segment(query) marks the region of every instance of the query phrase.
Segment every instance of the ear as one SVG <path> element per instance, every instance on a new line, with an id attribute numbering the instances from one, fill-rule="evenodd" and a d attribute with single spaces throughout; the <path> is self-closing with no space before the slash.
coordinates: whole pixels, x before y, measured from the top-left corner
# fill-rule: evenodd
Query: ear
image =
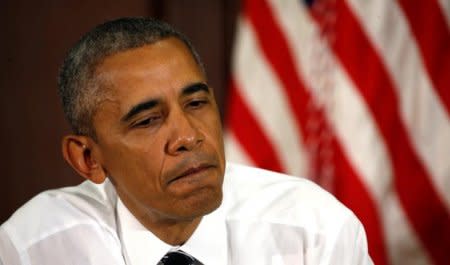
<path id="1" fill-rule="evenodd" d="M 106 178 L 106 173 L 96 157 L 93 154 L 92 150 L 96 143 L 90 138 L 86 136 L 74 135 L 68 135 L 63 138 L 62 143 L 62 151 L 64 159 L 69 163 L 76 172 L 85 178 L 93 182 L 98 184 L 103 183 Z"/>

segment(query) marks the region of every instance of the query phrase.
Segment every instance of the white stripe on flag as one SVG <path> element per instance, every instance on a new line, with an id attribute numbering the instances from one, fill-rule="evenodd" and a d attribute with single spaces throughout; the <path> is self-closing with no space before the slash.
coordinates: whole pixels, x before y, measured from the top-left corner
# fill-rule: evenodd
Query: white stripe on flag
<path id="1" fill-rule="evenodd" d="M 334 72 L 332 77 L 335 85 L 334 94 L 328 95 L 332 97 L 333 108 L 328 110 L 328 119 L 336 131 L 338 137 L 345 151 L 353 159 L 350 159 L 359 171 L 375 197 L 380 199 L 391 181 L 391 168 L 385 145 L 365 104 L 353 86 L 334 59 L 324 44 L 321 50 L 323 56 L 329 56 Z M 295 47 L 304 47 L 310 43 L 312 36 L 299 28 L 302 26 L 317 29 L 306 13 L 295 1 L 282 1 L 272 0 L 271 5 L 290 45 L 292 53 L 296 55 L 295 61 L 300 75 L 305 77 L 306 88 L 310 90 L 317 100 L 323 102 L 327 101 L 322 93 L 317 93 L 313 88 L 316 82 L 314 75 L 315 61 L 311 60 L 308 54 L 301 49 Z M 317 41 L 314 45 L 320 45 Z"/>
<path id="2" fill-rule="evenodd" d="M 224 138 L 225 154 L 227 161 L 238 163 L 251 166 L 255 166 L 252 160 L 248 156 L 246 152 L 241 147 L 235 136 L 232 131 L 227 130 L 224 134 Z"/>
<path id="3" fill-rule="evenodd" d="M 416 44 L 400 7 L 393 1 L 370 1 L 348 0 L 349 4 L 353 9 L 363 28 L 384 62 L 394 82 L 401 109 L 400 110 L 401 117 L 408 130 L 413 145 L 420 158 L 425 162 L 424 166 L 430 174 L 433 185 L 450 210 L 450 195 L 449 191 L 450 183 L 450 164 L 448 160 L 450 156 L 450 122 L 449 117 L 433 87 L 423 64 Z"/>
<path id="4" fill-rule="evenodd" d="M 447 23 L 447 25 L 450 29 L 450 1 L 448 0 L 438 0 L 438 3 L 441 8 L 441 10 L 445 19 Z"/>
<path id="5" fill-rule="evenodd" d="M 282 91 L 280 82 L 271 70 L 269 65 L 263 56 L 254 36 L 251 26 L 244 18 L 239 21 L 240 28 L 237 35 L 234 62 L 233 73 L 243 98 L 248 104 L 250 111 L 262 127 L 264 131 L 271 141 L 287 173 L 298 176 L 304 176 L 306 167 L 306 156 L 303 152 L 304 149 L 301 143 L 301 133 L 294 118 L 285 95 Z"/>
<path id="6" fill-rule="evenodd" d="M 402 265 L 406 264 L 411 265 L 421 265 L 432 264 L 430 259 L 409 223 L 408 219 L 401 207 L 398 197 L 395 193 L 387 192 L 382 202 L 383 219 L 383 223 L 385 231 L 386 241 L 390 264 L 395 265 Z"/>
<path id="7" fill-rule="evenodd" d="M 335 64 L 329 68 L 335 69 L 333 74 L 335 85 L 332 110 L 327 115 L 351 163 L 367 188 L 380 211 L 382 224 L 391 261 L 395 262 L 402 257 L 397 245 L 400 242 L 409 242 L 403 248 L 420 262 L 427 260 L 425 253 L 413 232 L 403 210 L 398 202 L 398 197 L 392 188 L 392 168 L 386 146 L 365 103 L 345 73 L 340 65 L 336 65 L 336 61 L 326 46 L 322 46 L 321 51 L 331 58 L 330 63 Z M 312 33 L 317 31 L 317 27 L 310 18 L 305 10 L 294 1 L 281 1 L 271 0 L 271 5 L 282 28 L 287 38 L 302 76 L 308 77 L 304 81 L 308 83 L 307 89 L 314 85 L 314 80 L 311 79 L 315 61 L 311 61 L 303 48 L 311 46 Z M 314 93 L 320 97 L 322 93 Z M 396 264 L 410 264 L 401 262 Z"/>
<path id="8" fill-rule="evenodd" d="M 400 251 L 398 244 L 402 242 L 408 242 L 399 247 L 409 252 L 410 256 L 416 258 L 421 257 L 417 260 L 425 260 L 426 256 L 425 252 L 413 232 L 409 222 L 405 215 L 402 207 L 400 206 L 398 197 L 393 188 L 392 177 L 392 166 L 387 149 L 382 137 L 376 127 L 374 126 L 375 122 L 364 104 L 364 100 L 357 95 L 356 89 L 343 72 L 339 71 L 336 75 L 335 105 L 334 112 L 329 113 L 341 143 L 346 151 L 350 161 L 370 192 L 377 204 L 381 219 L 389 257 L 393 264 L 415 264 L 414 262 L 409 263 Z M 403 259 L 404 262 L 396 263 L 396 259 Z M 342 69 L 340 65 L 335 69 Z"/>

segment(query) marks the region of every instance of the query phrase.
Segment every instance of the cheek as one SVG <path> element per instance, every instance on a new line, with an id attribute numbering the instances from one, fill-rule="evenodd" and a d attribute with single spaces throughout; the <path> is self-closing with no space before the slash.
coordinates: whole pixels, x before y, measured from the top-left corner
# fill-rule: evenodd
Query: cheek
<path id="1" fill-rule="evenodd" d="M 128 165 L 124 167 L 131 171 L 139 178 L 143 178 L 143 181 L 150 181 L 154 182 L 157 175 L 159 175 L 164 164 L 164 155 L 161 149 L 161 146 L 155 142 L 147 143 L 143 141 L 137 146 L 133 148 L 128 149 L 125 155 L 124 161 L 127 161 Z M 152 176 L 151 178 L 148 176 Z"/>
<path id="2" fill-rule="evenodd" d="M 137 189 L 150 186 L 154 187 L 159 185 L 158 179 L 158 175 L 161 171 L 161 167 L 163 163 L 163 156 L 160 155 L 160 150 L 156 147 L 154 143 L 148 144 L 144 141 L 140 141 L 140 144 L 121 143 L 109 146 L 109 148 L 104 148 L 105 158 L 102 164 L 109 174 L 119 185 L 128 186 L 130 189 L 133 185 Z"/>
<path id="3" fill-rule="evenodd" d="M 205 134 L 207 135 L 208 141 L 209 143 L 213 145 L 216 150 L 218 154 L 222 159 L 223 161 L 224 153 L 224 146 L 223 141 L 222 126 L 220 122 L 220 119 L 213 117 L 212 118 L 208 120 L 205 124 L 207 132 Z"/>
<path id="4" fill-rule="evenodd" d="M 116 167 L 117 171 L 111 173 L 111 177 L 116 180 L 116 187 L 126 193 L 128 197 L 133 198 L 133 200 L 137 202 L 148 203 L 148 200 L 154 200 L 151 198 L 157 198 L 163 194 L 163 188 L 161 184 L 161 179 L 160 175 L 161 169 L 161 161 L 156 159 L 152 159 L 151 154 L 141 153 L 142 156 L 130 156 L 130 158 L 119 161 Z"/>
<path id="5" fill-rule="evenodd" d="M 123 159 L 127 161 L 132 160 L 132 164 L 135 164 L 139 168 L 150 163 L 156 166 L 161 159 L 162 161 L 163 155 L 164 140 L 158 135 L 150 134 L 148 130 L 143 129 L 131 134 L 131 133 L 127 135 L 121 139 L 113 150 L 113 151 L 120 150 L 122 154 Z"/>

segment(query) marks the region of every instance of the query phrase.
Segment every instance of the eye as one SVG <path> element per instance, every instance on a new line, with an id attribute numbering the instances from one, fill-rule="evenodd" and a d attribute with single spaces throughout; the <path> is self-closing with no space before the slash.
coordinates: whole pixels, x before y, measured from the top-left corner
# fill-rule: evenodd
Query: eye
<path id="1" fill-rule="evenodd" d="M 195 99 L 197 100 L 193 100 L 188 103 L 188 107 L 196 109 L 199 108 L 208 103 L 208 101 L 203 99 L 204 100 Z"/>
<path id="2" fill-rule="evenodd" d="M 143 128 L 154 125 L 156 123 L 161 120 L 162 117 L 160 116 L 152 116 L 154 117 L 149 117 L 142 120 L 140 120 L 133 124 L 132 125 L 133 128 Z"/>

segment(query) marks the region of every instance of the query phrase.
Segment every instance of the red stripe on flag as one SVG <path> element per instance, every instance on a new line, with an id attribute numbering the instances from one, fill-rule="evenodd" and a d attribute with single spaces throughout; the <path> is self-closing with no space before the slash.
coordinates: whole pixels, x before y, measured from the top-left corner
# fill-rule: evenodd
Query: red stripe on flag
<path id="1" fill-rule="evenodd" d="M 229 97 L 227 123 L 230 127 L 231 131 L 235 134 L 237 139 L 255 164 L 256 166 L 280 172 L 285 171 L 281 163 L 276 155 L 273 147 L 268 137 L 264 134 L 264 130 L 260 127 L 257 121 L 253 116 L 239 93 L 236 82 L 232 79 L 229 91 Z"/>
<path id="2" fill-rule="evenodd" d="M 338 57 L 361 93 L 372 113 L 387 145 L 393 165 L 395 186 L 402 204 L 409 219 L 415 230 L 436 264 L 445 264 L 448 260 L 447 250 L 450 243 L 450 217 L 440 198 L 432 186 L 428 175 L 413 149 L 406 131 L 398 113 L 399 108 L 392 82 L 379 57 L 363 32 L 354 15 L 343 0 L 337 2 L 338 17 L 336 25 L 336 37 L 333 48 Z M 322 17 L 313 11 L 313 15 L 322 27 L 325 23 Z"/>
<path id="3" fill-rule="evenodd" d="M 307 106 L 308 101 L 307 100 L 302 89 L 302 85 L 297 75 L 292 58 L 288 50 L 288 46 L 286 41 L 280 30 L 274 21 L 273 16 L 269 7 L 265 1 L 247 0 L 244 4 L 244 13 L 249 19 L 251 23 L 266 57 L 270 63 L 272 68 L 285 87 L 285 91 L 289 99 L 290 108 L 294 112 L 296 120 L 300 124 L 306 123 L 306 112 L 304 107 Z"/>
<path id="4" fill-rule="evenodd" d="M 279 27 L 276 23 L 271 10 L 266 1 L 249 0 L 244 3 L 244 14 L 249 18 L 260 44 L 264 54 L 274 71 L 282 82 L 284 91 L 280 91 L 280 93 L 286 93 L 289 100 L 289 104 L 301 129 L 303 134 L 307 135 L 306 124 L 307 119 L 305 108 L 308 102 L 312 103 L 310 94 L 306 90 L 295 69 L 295 65 L 289 50 L 287 42 Z M 336 159 L 342 163 L 336 169 L 336 181 L 339 187 L 346 185 L 346 192 L 356 195 L 350 200 L 341 193 L 342 199 L 348 199 L 349 206 L 358 216 L 363 223 L 367 224 L 366 229 L 370 246 L 370 253 L 376 264 L 387 264 L 386 254 L 384 244 L 384 239 L 380 225 L 379 216 L 377 210 L 366 189 L 362 184 L 354 171 L 349 164 L 339 145 L 335 144 L 336 149 L 335 152 Z M 322 112 L 320 119 L 326 120 Z M 333 141 L 337 142 L 333 134 Z"/>
<path id="5" fill-rule="evenodd" d="M 378 211 L 372 199 L 366 191 L 367 189 L 356 174 L 352 167 L 346 159 L 346 157 L 342 152 L 342 148 L 335 139 L 333 142 L 335 146 L 335 165 L 334 194 L 341 202 L 354 211 L 364 225 L 367 235 L 370 254 L 375 264 L 380 265 L 387 265 L 386 249 Z"/>
<path id="6" fill-rule="evenodd" d="M 401 0 L 399 2 L 405 13 L 411 26 L 412 31 L 416 38 L 427 70 L 433 85 L 447 110 L 450 116 L 450 32 L 447 25 L 446 20 L 436 0 L 419 1 Z"/>

